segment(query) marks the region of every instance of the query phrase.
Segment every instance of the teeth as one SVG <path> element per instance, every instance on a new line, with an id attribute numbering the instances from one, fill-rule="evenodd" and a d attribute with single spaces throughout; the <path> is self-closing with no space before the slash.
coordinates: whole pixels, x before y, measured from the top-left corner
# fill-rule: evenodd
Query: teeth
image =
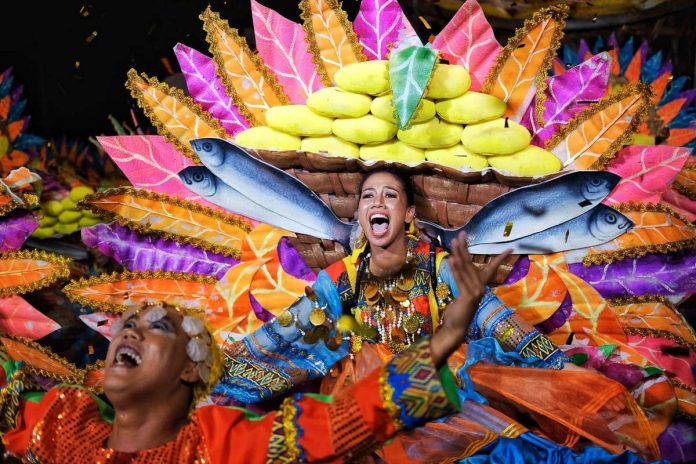
<path id="1" fill-rule="evenodd" d="M 371 222 L 377 219 L 379 219 L 388 220 L 388 217 L 384 214 L 378 213 L 371 215 L 370 220 Z"/>
<path id="2" fill-rule="evenodd" d="M 132 349 L 128 347 L 122 347 L 117 350 L 116 356 L 116 363 L 128 363 L 136 366 L 141 365 L 142 359 L 139 354 Z"/>

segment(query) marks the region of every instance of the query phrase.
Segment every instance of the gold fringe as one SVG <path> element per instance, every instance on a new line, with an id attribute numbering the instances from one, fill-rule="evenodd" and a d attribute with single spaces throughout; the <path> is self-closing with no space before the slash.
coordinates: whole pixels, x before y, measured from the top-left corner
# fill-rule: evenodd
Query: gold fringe
<path id="1" fill-rule="evenodd" d="M 0 287 L 0 297 L 6 297 L 18 294 L 28 293 L 51 285 L 61 279 L 70 277 L 70 269 L 71 259 L 51 253 L 43 251 L 32 250 L 32 251 L 23 250 L 7 253 L 0 253 L 0 260 L 11 260 L 15 259 L 26 260 L 37 260 L 49 262 L 55 266 L 52 273 L 34 282 L 27 284 L 22 284 L 6 287 Z"/>
<path id="2" fill-rule="evenodd" d="M 641 246 L 619 250 L 604 252 L 586 256 L 582 262 L 585 267 L 593 265 L 610 264 L 616 261 L 621 261 L 627 258 L 639 258 L 648 254 L 665 254 L 677 252 L 686 249 L 691 249 L 696 248 L 696 238 L 657 245 L 649 245 Z"/>
<path id="3" fill-rule="evenodd" d="M 696 387 L 686 384 L 677 379 L 673 377 L 669 378 L 670 383 L 675 387 L 683 389 L 696 394 Z"/>
<path id="4" fill-rule="evenodd" d="M 676 218 L 693 229 L 693 230 L 696 235 L 696 229 L 686 217 L 680 213 L 676 211 L 666 204 L 662 203 L 658 203 L 642 202 L 638 203 L 632 202 L 622 202 L 612 207 L 621 212 L 659 212 L 666 213 Z"/>
<path id="5" fill-rule="evenodd" d="M 692 351 L 696 351 L 696 344 L 687 341 L 682 337 L 666 330 L 646 328 L 630 327 L 624 327 L 624 332 L 629 335 L 634 335 L 666 338 Z"/>
<path id="6" fill-rule="evenodd" d="M 383 366 L 380 370 L 379 381 L 381 398 L 385 409 L 386 409 L 397 431 L 404 429 L 406 427 L 400 419 L 400 409 L 398 405 L 394 403 L 393 396 L 394 398 L 394 389 L 389 383 L 387 378 L 388 374 L 388 370 L 386 366 Z"/>
<path id="7" fill-rule="evenodd" d="M 567 5 L 555 5 L 538 10 L 531 18 L 526 20 L 521 28 L 517 29 L 514 36 L 509 39 L 506 45 L 496 58 L 495 62 L 485 79 L 481 92 L 490 94 L 505 64 L 532 29 L 547 19 L 554 19 L 556 23 L 550 44 L 540 67 L 535 76 L 536 93 L 535 116 L 539 124 L 543 125 L 544 102 L 546 98 L 545 91 L 547 87 L 546 80 L 548 76 L 548 71 L 551 67 L 553 59 L 556 55 L 556 51 L 560 46 L 566 19 L 569 9 Z"/>
<path id="8" fill-rule="evenodd" d="M 113 313 L 122 313 L 129 309 L 125 304 L 119 304 L 97 301 L 75 293 L 82 288 L 98 285 L 131 280 L 164 279 L 193 282 L 210 285 L 215 285 L 217 281 L 214 277 L 203 275 L 181 272 L 159 271 L 125 271 L 118 273 L 104 274 L 87 278 L 81 278 L 77 280 L 73 280 L 64 287 L 63 291 L 70 300 L 72 302 L 101 311 Z M 185 308 L 192 311 L 198 308 Z M 179 302 L 168 302 L 172 304 Z"/>
<path id="9" fill-rule="evenodd" d="M 12 200 L 5 204 L 0 207 L 0 217 L 1 217 L 19 208 L 23 208 L 28 209 L 27 207 L 33 207 L 38 205 L 38 197 L 33 194 L 22 194 L 21 197 L 26 203 L 26 205 L 15 202 L 17 201 Z"/>
<path id="10" fill-rule="evenodd" d="M 289 104 L 289 99 L 274 75 L 261 60 L 257 54 L 250 49 L 245 38 L 241 36 L 236 29 L 230 27 L 228 22 L 224 20 L 208 6 L 199 17 L 203 22 L 203 27 L 206 33 L 206 40 L 209 45 L 209 50 L 213 55 L 217 73 L 223 84 L 224 89 L 247 121 L 253 126 L 263 125 L 254 115 L 236 91 L 233 82 L 227 73 L 219 45 L 215 37 L 216 33 L 214 29 L 216 27 L 225 34 L 231 37 L 240 48 L 241 52 L 249 57 L 251 61 L 264 78 L 264 82 L 269 85 L 282 105 Z"/>
<path id="11" fill-rule="evenodd" d="M 239 249 L 216 245 L 197 238 L 183 236 L 172 233 L 153 229 L 148 223 L 143 224 L 121 216 L 92 203 L 113 195 L 129 195 L 137 198 L 154 201 L 161 201 L 176 206 L 184 208 L 192 212 L 205 215 L 239 228 L 248 233 L 251 229 L 249 224 L 237 217 L 225 214 L 190 201 L 146 190 L 136 189 L 132 187 L 118 187 L 104 190 L 87 196 L 77 204 L 80 209 L 88 210 L 109 221 L 115 221 L 120 225 L 128 228 L 137 232 L 168 240 L 172 240 L 182 244 L 189 244 L 211 252 L 233 257 L 237 259 L 242 255 Z"/>
<path id="12" fill-rule="evenodd" d="M 669 300 L 663 296 L 658 294 L 648 294 L 646 295 L 640 295 L 629 297 L 617 297 L 606 300 L 610 306 L 622 306 L 635 304 L 652 303 L 659 303 L 669 307 L 671 309 L 676 311 L 675 305 Z"/>
<path id="13" fill-rule="evenodd" d="M 636 132 L 642 120 L 646 117 L 650 103 L 651 92 L 647 85 L 640 83 L 637 85 L 627 85 L 619 92 L 592 104 L 574 117 L 569 122 L 562 126 L 556 134 L 550 139 L 545 142 L 545 149 L 550 151 L 558 145 L 583 123 L 601 111 L 618 102 L 633 95 L 640 95 L 641 102 L 631 121 L 625 131 L 610 144 L 607 148 L 592 165 L 589 169 L 598 170 L 603 170 L 614 157 L 617 151 L 630 140 L 631 135 Z"/>
<path id="14" fill-rule="evenodd" d="M 696 193 L 677 181 L 676 181 L 672 183 L 672 188 L 681 195 L 682 195 L 693 201 L 696 201 Z"/>
<path id="15" fill-rule="evenodd" d="M 298 433 L 294 423 L 297 412 L 296 408 L 293 402 L 293 397 L 290 397 L 283 400 L 279 413 L 282 417 L 282 422 L 287 453 L 288 462 L 300 462 L 300 451 L 297 445 Z"/>
<path id="16" fill-rule="evenodd" d="M 316 39 L 312 21 L 312 14 L 310 2 L 317 0 L 301 0 L 299 4 L 301 11 L 300 16 L 303 21 L 303 28 L 305 32 L 305 40 L 308 46 L 307 49 L 312 56 L 312 60 L 323 84 L 328 87 L 333 85 L 332 79 L 328 75 L 326 68 L 323 63 Z M 348 20 L 347 15 L 336 0 L 324 0 L 334 12 L 346 35 L 358 62 L 368 61 L 363 52 L 363 48 L 352 26 L 352 23 Z"/>
<path id="17" fill-rule="evenodd" d="M 138 88 L 136 84 L 138 80 L 151 86 L 159 90 L 170 97 L 177 99 L 193 113 L 209 125 L 214 129 L 218 137 L 223 138 L 227 138 L 231 135 L 222 127 L 218 121 L 214 118 L 190 97 L 186 95 L 179 89 L 170 86 L 165 83 L 160 83 L 155 77 L 149 77 L 143 72 L 140 76 L 135 69 L 131 68 L 128 72 L 128 78 L 126 82 L 126 88 L 130 90 L 131 95 L 150 120 L 157 130 L 158 134 L 164 136 L 167 141 L 171 143 L 182 153 L 197 164 L 201 164 L 200 160 L 192 148 L 183 142 L 169 131 L 163 122 L 158 118 L 153 109 L 147 102 L 143 94 Z"/>

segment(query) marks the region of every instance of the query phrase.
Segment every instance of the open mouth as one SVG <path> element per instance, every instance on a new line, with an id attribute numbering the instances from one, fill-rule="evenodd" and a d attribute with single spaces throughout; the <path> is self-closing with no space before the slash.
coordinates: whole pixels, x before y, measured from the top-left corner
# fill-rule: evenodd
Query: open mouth
<path id="1" fill-rule="evenodd" d="M 136 350 L 131 347 L 125 345 L 118 348 L 116 352 L 113 365 L 121 367 L 132 368 L 136 367 L 140 365 L 142 361 L 140 354 Z"/>
<path id="2" fill-rule="evenodd" d="M 387 232 L 389 224 L 389 219 L 387 215 L 382 213 L 374 213 L 370 216 L 369 221 L 370 227 L 374 235 L 379 236 L 383 235 Z"/>

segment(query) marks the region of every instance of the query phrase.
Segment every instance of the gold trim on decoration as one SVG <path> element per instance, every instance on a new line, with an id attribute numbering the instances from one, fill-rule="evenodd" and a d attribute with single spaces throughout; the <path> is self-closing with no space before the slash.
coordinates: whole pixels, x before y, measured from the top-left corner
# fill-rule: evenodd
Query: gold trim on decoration
<path id="1" fill-rule="evenodd" d="M 309 3 L 317 0 L 301 0 L 299 4 L 301 11 L 300 17 L 303 21 L 302 25 L 305 32 L 305 40 L 308 46 L 307 49 L 312 56 L 312 60 L 323 84 L 328 87 L 334 85 L 322 61 L 321 54 L 316 41 L 314 28 L 312 22 L 312 12 Z M 324 0 L 334 12 L 346 35 L 358 62 L 368 61 L 363 52 L 363 48 L 348 18 L 346 13 L 335 0 Z"/>
<path id="2" fill-rule="evenodd" d="M 404 429 L 405 427 L 400 418 L 401 408 L 393 401 L 394 393 L 394 389 L 389 383 L 387 378 L 389 373 L 387 366 L 383 366 L 380 370 L 379 380 L 380 392 L 381 397 L 384 407 L 387 411 L 397 431 Z"/>
<path id="3" fill-rule="evenodd" d="M 113 283 L 130 280 L 144 280 L 149 279 L 176 280 L 192 282 L 211 285 L 215 285 L 218 281 L 211 276 L 181 272 L 161 271 L 124 271 L 120 273 L 115 272 L 71 281 L 63 288 L 63 291 L 69 299 L 72 302 L 101 311 L 113 313 L 123 313 L 129 309 L 125 304 L 117 304 L 99 301 L 95 301 L 82 295 L 75 294 L 79 289 L 97 285 Z M 194 307 L 185 309 L 196 312 L 201 312 L 201 308 Z"/>
<path id="4" fill-rule="evenodd" d="M 674 386 L 688 391 L 696 394 L 696 387 L 686 384 L 682 382 L 676 378 L 672 377 L 669 378 L 670 383 Z"/>
<path id="5" fill-rule="evenodd" d="M 200 160 L 193 150 L 170 132 L 163 123 L 156 115 L 153 109 L 145 100 L 143 93 L 137 88 L 136 81 L 140 79 L 145 83 L 159 90 L 168 96 L 176 99 L 186 106 L 189 110 L 213 128 L 219 137 L 226 138 L 230 136 L 215 118 L 214 118 L 190 97 L 186 95 L 179 89 L 170 86 L 165 83 L 161 83 L 154 77 L 149 77 L 143 72 L 140 76 L 135 69 L 131 68 L 127 74 L 128 78 L 125 85 L 130 91 L 131 95 L 155 127 L 160 135 L 164 136 L 167 141 L 171 143 L 183 154 L 197 164 L 201 164 Z"/>
<path id="6" fill-rule="evenodd" d="M 253 114 L 235 90 L 234 84 L 227 74 L 224 59 L 221 55 L 218 43 L 215 39 L 215 32 L 211 26 L 216 26 L 225 34 L 233 38 L 239 47 L 242 53 L 247 55 L 251 61 L 264 78 L 264 82 L 269 85 L 282 105 L 288 104 L 289 100 L 281 85 L 277 81 L 274 73 L 270 71 L 257 54 L 250 49 L 245 38 L 238 33 L 237 29 L 231 28 L 226 20 L 223 20 L 217 12 L 213 12 L 209 6 L 198 16 L 203 22 L 203 28 L 207 34 L 206 38 L 215 63 L 217 76 L 221 79 L 224 89 L 245 119 L 253 126 L 263 125 Z"/>
<path id="7" fill-rule="evenodd" d="M 18 294 L 28 293 L 51 285 L 61 279 L 70 277 L 70 271 L 69 267 L 72 260 L 62 256 L 44 251 L 31 250 L 33 251 L 24 250 L 5 253 L 0 253 L 0 260 L 24 259 L 46 261 L 55 266 L 52 273 L 34 282 L 27 284 L 22 284 L 6 287 L 0 287 L 0 297 L 6 297 Z"/>
<path id="8" fill-rule="evenodd" d="M 289 462 L 299 462 L 300 455 L 300 451 L 297 444 L 298 436 L 298 432 L 294 423 L 297 410 L 293 402 L 293 397 L 290 397 L 283 400 L 279 413 L 282 415 L 282 423 L 287 453 L 286 456 Z"/>
<path id="9" fill-rule="evenodd" d="M 672 185 L 672 187 L 675 191 L 693 201 L 696 201 L 696 192 L 692 191 L 682 184 L 676 181 L 674 181 Z"/>
<path id="10" fill-rule="evenodd" d="M 241 256 L 240 250 L 235 248 L 216 245 L 194 237 L 189 237 L 154 229 L 148 224 L 142 224 L 112 212 L 107 211 L 98 206 L 91 203 L 113 195 L 130 195 L 136 198 L 154 201 L 162 201 L 172 205 L 184 208 L 192 212 L 205 215 L 222 221 L 231 226 L 240 228 L 248 234 L 251 230 L 250 225 L 245 221 L 237 217 L 223 213 L 190 201 L 146 190 L 130 187 L 111 188 L 88 195 L 77 204 L 80 209 L 88 210 L 108 221 L 115 221 L 120 225 L 128 228 L 137 232 L 168 240 L 173 240 L 181 244 L 189 244 L 211 252 L 233 257 L 237 259 Z"/>
<path id="11" fill-rule="evenodd" d="M 26 204 L 22 204 L 15 202 L 17 201 L 12 200 L 5 204 L 0 207 L 0 217 L 4 216 L 9 213 L 19 208 L 23 208 L 27 209 L 27 212 L 30 212 L 29 208 L 38 206 L 39 200 L 36 195 L 26 193 L 21 195 Z"/>
<path id="12" fill-rule="evenodd" d="M 624 332 L 628 335 L 651 336 L 649 337 L 665 338 L 671 340 L 680 345 L 692 351 L 696 351 L 696 344 L 685 340 L 684 338 L 669 331 L 660 329 L 629 327 L 624 327 Z"/>
<path id="13" fill-rule="evenodd" d="M 676 306 L 664 296 L 657 294 L 647 294 L 645 295 L 639 295 L 628 297 L 621 297 L 611 298 L 607 300 L 610 306 L 622 306 L 635 304 L 654 303 L 659 303 L 669 307 L 669 308 L 676 311 Z"/>
<path id="14" fill-rule="evenodd" d="M 532 18 L 525 20 L 523 26 L 517 29 L 514 36 L 508 39 L 508 43 L 498 55 L 494 64 L 485 79 L 481 92 L 490 94 L 501 71 L 507 61 L 518 48 L 523 39 L 529 34 L 531 30 L 545 20 L 554 19 L 556 24 L 548 49 L 545 55 L 540 68 L 535 75 L 535 89 L 536 95 L 535 116 L 540 126 L 545 124 L 543 117 L 546 96 L 545 91 L 547 87 L 546 81 L 548 74 L 564 33 L 565 20 L 569 12 L 568 5 L 554 5 L 535 12 Z"/>
<path id="15" fill-rule="evenodd" d="M 650 99 L 652 92 L 648 86 L 642 83 L 634 85 L 627 85 L 619 92 L 594 103 L 572 118 L 569 122 L 562 126 L 553 137 L 545 142 L 544 148 L 550 151 L 558 145 L 584 122 L 610 106 L 633 95 L 640 95 L 641 102 L 635 114 L 622 134 L 613 141 L 590 167 L 591 170 L 604 170 L 620 148 L 628 143 L 632 134 L 636 132 L 641 122 L 647 115 L 650 104 Z"/>

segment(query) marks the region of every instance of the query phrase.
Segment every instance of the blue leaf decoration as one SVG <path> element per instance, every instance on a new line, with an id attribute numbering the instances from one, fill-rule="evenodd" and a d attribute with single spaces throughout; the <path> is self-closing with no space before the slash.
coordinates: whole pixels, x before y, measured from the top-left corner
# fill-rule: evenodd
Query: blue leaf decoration
<path id="1" fill-rule="evenodd" d="M 633 36 L 631 36 L 621 48 L 618 53 L 620 69 L 621 73 L 625 73 L 626 69 L 632 58 L 634 53 L 633 48 Z"/>
<path id="2" fill-rule="evenodd" d="M 643 65 L 641 71 L 641 81 L 646 82 L 652 82 L 658 77 L 658 73 L 661 67 L 662 61 L 662 51 L 660 50 L 649 58 Z"/>
<path id="3" fill-rule="evenodd" d="M 0 84 L 0 98 L 2 98 L 8 95 L 12 86 L 13 80 L 14 80 L 14 76 L 7 76 Z"/>
<path id="4" fill-rule="evenodd" d="M 26 100 L 22 100 L 12 106 L 11 106 L 10 110 L 8 114 L 8 122 L 12 122 L 20 118 L 25 108 L 26 104 Z"/>
<path id="5" fill-rule="evenodd" d="M 675 99 L 682 89 L 688 80 L 688 76 L 680 76 L 680 77 L 673 79 L 668 89 L 667 89 L 658 105 L 661 106 Z"/>
<path id="6" fill-rule="evenodd" d="M 598 37 L 592 49 L 592 54 L 597 54 L 605 48 L 605 43 L 603 37 L 599 36 L 601 37 Z"/>
<path id="7" fill-rule="evenodd" d="M 563 62 L 566 68 L 572 67 L 579 64 L 578 57 L 574 50 L 568 45 L 564 45 L 563 50 Z"/>
<path id="8" fill-rule="evenodd" d="M 35 146 L 45 144 L 46 140 L 38 136 L 32 134 L 22 133 L 14 143 L 14 147 L 24 150 L 28 149 Z"/>

